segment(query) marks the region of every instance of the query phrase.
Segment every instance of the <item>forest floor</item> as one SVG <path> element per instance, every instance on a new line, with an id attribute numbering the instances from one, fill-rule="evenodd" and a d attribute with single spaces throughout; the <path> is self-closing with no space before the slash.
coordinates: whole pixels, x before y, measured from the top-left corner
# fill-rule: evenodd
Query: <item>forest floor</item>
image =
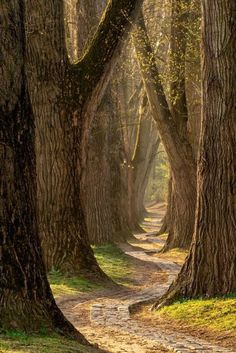
<path id="1" fill-rule="evenodd" d="M 176 303 L 177 308 L 164 310 L 154 313 L 150 310 L 153 302 L 165 291 L 176 276 L 187 254 L 186 252 L 176 249 L 164 254 L 158 252 L 164 244 L 165 237 L 156 237 L 155 235 L 161 224 L 161 220 L 166 209 L 163 204 L 150 208 L 142 226 L 147 233 L 136 235 L 134 239 L 125 244 L 118 244 L 118 247 L 126 254 L 116 254 L 115 258 L 111 259 L 112 265 L 107 267 L 107 272 L 121 284 L 119 288 L 98 289 L 89 292 L 76 295 L 64 295 L 57 298 L 58 304 L 69 319 L 86 337 L 92 343 L 98 344 L 101 348 L 111 353 L 156 353 L 176 351 L 181 353 L 200 352 L 204 353 L 219 352 L 236 352 L 236 298 L 226 298 L 208 302 L 201 300 L 194 304 Z M 99 262 L 104 259 L 98 257 Z"/>
<path id="2" fill-rule="evenodd" d="M 188 252 L 175 249 L 166 253 L 159 252 L 165 241 L 165 236 L 156 236 L 165 212 L 165 204 L 160 204 L 156 206 L 150 207 L 142 225 L 146 233 L 136 235 L 129 243 L 99 246 L 94 248 L 96 257 L 101 267 L 120 286 L 104 288 L 82 278 L 63 277 L 59 272 L 54 272 L 49 275 L 49 280 L 58 304 L 67 317 L 90 342 L 96 344 L 104 351 L 110 353 L 161 353 L 168 352 L 191 353 L 195 352 L 208 353 L 236 353 L 236 297 L 200 300 L 181 301 L 155 312 L 151 312 L 152 303 L 164 293 L 177 274 Z M 49 337 L 44 333 L 40 336 L 32 337 L 19 332 L 10 332 L 0 338 L 0 353 L 100 353 L 98 349 L 92 349 L 80 346 L 75 342 L 58 337 Z"/>

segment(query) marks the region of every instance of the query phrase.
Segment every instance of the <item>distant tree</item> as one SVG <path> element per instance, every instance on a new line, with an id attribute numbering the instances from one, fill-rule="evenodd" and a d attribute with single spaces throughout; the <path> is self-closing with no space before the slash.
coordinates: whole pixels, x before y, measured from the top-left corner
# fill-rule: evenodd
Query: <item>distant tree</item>
<path id="1" fill-rule="evenodd" d="M 196 164 L 193 149 L 187 134 L 187 127 L 188 117 L 185 92 L 183 92 L 185 84 L 185 75 L 183 67 L 185 62 L 185 58 L 184 54 L 185 42 L 178 56 L 172 58 L 176 65 L 177 58 L 180 60 L 178 77 L 171 84 L 172 102 L 169 106 L 168 98 L 164 89 L 161 75 L 156 63 L 155 54 L 152 48 L 145 23 L 143 15 L 141 14 L 137 23 L 137 30 L 133 35 L 133 39 L 144 83 L 153 117 L 156 121 L 159 134 L 169 159 L 172 177 L 172 189 L 170 203 L 171 209 L 168 215 L 168 224 L 169 236 L 166 248 L 178 247 L 183 248 L 188 248 L 191 242 L 195 215 L 196 195 Z"/>
<path id="2" fill-rule="evenodd" d="M 122 132 L 120 127 L 119 114 L 116 108 L 116 99 L 117 93 L 113 83 L 117 69 L 111 77 L 109 84 L 102 99 L 91 125 L 88 142 L 87 158 L 84 178 L 82 188 L 84 210 L 88 231 L 89 240 L 91 244 L 102 244 L 125 239 L 131 234 L 127 221 L 126 209 L 122 205 L 123 186 L 121 153 L 122 145 Z M 101 15 L 106 4 L 106 0 L 101 0 L 94 2 L 94 0 L 86 0 L 77 2 L 77 11 L 74 11 L 74 17 L 77 12 L 77 21 L 70 19 L 78 31 L 71 29 L 71 37 L 76 37 L 72 41 L 74 44 L 70 50 L 72 56 L 77 47 L 77 59 L 82 56 L 95 31 Z"/>

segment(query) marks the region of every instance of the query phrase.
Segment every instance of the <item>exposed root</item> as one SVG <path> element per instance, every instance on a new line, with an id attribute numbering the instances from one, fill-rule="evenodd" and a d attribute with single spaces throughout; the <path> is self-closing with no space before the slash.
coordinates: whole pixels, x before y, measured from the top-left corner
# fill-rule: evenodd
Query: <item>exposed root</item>
<path id="1" fill-rule="evenodd" d="M 181 286 L 179 283 L 179 276 L 170 286 L 166 293 L 158 299 L 154 305 L 152 306 L 151 310 L 154 311 L 158 310 L 166 306 L 168 306 L 172 304 L 177 300 L 183 296 L 183 288 L 184 282 Z"/>

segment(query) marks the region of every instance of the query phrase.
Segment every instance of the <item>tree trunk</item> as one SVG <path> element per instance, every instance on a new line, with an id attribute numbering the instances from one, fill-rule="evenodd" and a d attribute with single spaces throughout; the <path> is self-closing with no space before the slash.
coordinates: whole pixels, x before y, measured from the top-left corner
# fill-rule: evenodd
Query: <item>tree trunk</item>
<path id="1" fill-rule="evenodd" d="M 145 212 L 144 201 L 145 192 L 153 161 L 154 157 L 157 152 L 160 141 L 157 132 L 156 128 L 153 124 L 151 118 L 148 113 L 147 108 L 148 101 L 147 100 L 146 93 L 144 96 L 143 103 L 139 112 L 140 116 L 139 128 L 138 128 L 135 148 L 132 159 L 131 164 L 132 168 L 131 170 L 133 190 L 130 196 L 131 200 L 130 211 L 132 215 L 133 220 L 139 225 L 142 220 Z"/>
<path id="2" fill-rule="evenodd" d="M 63 1 L 56 2 L 41 0 L 36 3 L 32 0 L 27 3 L 26 19 L 27 23 L 28 75 L 29 79 L 31 99 L 36 117 L 37 133 L 37 153 L 39 157 L 37 163 L 39 187 L 40 217 L 40 230 L 45 261 L 48 269 L 56 268 L 64 272 L 77 272 L 102 278 L 106 278 L 98 266 L 88 242 L 87 228 L 81 202 L 82 197 L 80 190 L 86 164 L 89 128 L 94 115 L 103 95 L 110 77 L 111 71 L 117 57 L 117 49 L 121 44 L 121 39 L 130 25 L 128 15 L 134 16 L 142 0 L 131 0 L 127 2 L 116 2 L 109 3 L 106 13 L 91 44 L 80 61 L 74 65 L 69 65 L 65 46 Z M 126 18 L 122 11 L 128 12 Z"/>
<path id="3" fill-rule="evenodd" d="M 155 57 L 151 48 L 143 16 L 140 16 L 138 23 L 139 29 L 133 36 L 134 43 L 143 79 L 153 116 L 157 124 L 159 134 L 168 156 L 172 174 L 173 185 L 172 186 L 173 204 L 171 204 L 172 219 L 171 223 L 172 231 L 169 227 L 170 235 L 165 249 L 169 249 L 175 247 L 181 247 L 188 248 L 191 242 L 193 229 L 196 199 L 196 166 L 193 151 L 186 134 L 182 133 L 183 129 L 180 129 L 180 125 L 170 110 L 167 101 L 161 81 L 159 72 L 155 61 Z M 187 119 L 184 115 L 184 121 Z"/>
<path id="4" fill-rule="evenodd" d="M 63 5 L 60 1 L 53 6 L 49 0 L 42 5 L 42 1 L 37 4 L 28 4 L 26 8 L 27 38 L 27 48 L 28 52 L 27 73 L 30 91 L 30 96 L 36 120 L 36 144 L 39 221 L 41 243 L 43 250 L 44 260 L 47 270 L 56 269 L 66 273 L 76 273 L 97 278 L 107 278 L 103 274 L 98 265 L 88 242 L 87 231 L 80 198 L 79 181 L 76 168 L 78 148 L 75 144 L 75 126 L 70 122 L 73 122 L 71 108 L 65 113 L 58 101 L 63 94 L 60 82 L 65 74 L 68 61 L 67 57 L 63 27 Z M 33 29 L 36 24 L 40 30 L 36 35 Z M 50 36 L 43 36 L 39 33 L 50 33 Z"/>
<path id="5" fill-rule="evenodd" d="M 170 173 L 170 176 L 168 186 L 168 190 L 167 207 L 166 212 L 164 217 L 162 221 L 162 225 L 158 233 L 158 235 L 162 235 L 163 234 L 168 233 L 168 237 L 169 235 L 169 226 L 170 222 L 169 220 L 171 212 L 170 210 L 171 206 L 172 196 L 172 178 Z"/>
<path id="6" fill-rule="evenodd" d="M 114 101 L 114 95 L 111 82 L 108 87 L 92 123 L 91 128 L 88 145 L 87 161 L 86 166 L 83 189 L 83 200 L 90 242 L 97 245 L 126 239 L 129 234 L 126 223 L 124 223 L 123 212 L 120 205 L 121 190 L 117 193 L 113 187 L 114 181 L 121 187 L 121 183 L 119 179 L 121 178 L 120 165 L 120 138 L 116 139 L 116 135 L 121 135 L 118 116 L 115 112 Z M 94 1 L 79 1 L 79 28 L 83 27 L 83 31 L 79 30 L 79 46 L 81 54 L 94 33 L 95 29 L 105 5 L 105 0 L 99 0 L 94 8 Z M 111 169 L 115 167 L 115 174 Z"/>
<path id="7" fill-rule="evenodd" d="M 55 303 L 50 289 L 42 259 L 40 244 L 38 234 L 36 196 L 35 132 L 33 115 L 29 98 L 27 83 L 25 73 L 25 31 L 23 22 L 24 16 L 24 5 L 22 1 L 7 0 L 0 3 L 0 19 L 2 26 L 0 37 L 0 56 L 4 58 L 0 78 L 3 88 L 0 92 L 0 158 L 1 162 L 0 183 L 0 312 L 0 328 L 4 330 L 16 329 L 31 332 L 39 332 L 42 327 L 46 328 L 79 340 L 83 343 L 88 343 L 85 339 L 66 319 Z"/>
<path id="8" fill-rule="evenodd" d="M 194 236 L 190 253 L 176 281 L 172 285 L 167 293 L 156 306 L 170 303 L 174 299 L 182 296 L 186 297 L 211 296 L 224 295 L 236 292 L 236 187 L 236 136 L 235 113 L 236 89 L 235 83 L 236 75 L 235 53 L 236 49 L 236 35 L 235 31 L 236 21 L 236 5 L 234 0 L 214 1 L 204 1 L 203 6 L 202 46 L 203 50 L 202 81 L 203 85 L 203 109 L 200 151 L 198 169 L 198 194 L 196 219 Z"/>
<path id="9" fill-rule="evenodd" d="M 186 97 L 186 74 L 185 70 L 186 62 L 187 35 L 189 23 L 189 17 L 190 5 L 189 1 L 183 0 L 179 1 L 173 0 L 172 5 L 170 44 L 169 74 L 170 76 L 170 106 L 171 112 L 174 118 L 181 137 L 190 140 L 188 130 L 188 109 Z M 192 202 L 191 190 L 187 192 L 186 180 L 178 173 L 173 172 L 170 202 L 168 209 L 168 237 L 165 245 L 163 251 L 173 248 L 189 248 L 191 241 L 191 235 L 194 229 L 195 211 L 195 206 Z M 189 208 L 190 204 L 194 207 Z"/>

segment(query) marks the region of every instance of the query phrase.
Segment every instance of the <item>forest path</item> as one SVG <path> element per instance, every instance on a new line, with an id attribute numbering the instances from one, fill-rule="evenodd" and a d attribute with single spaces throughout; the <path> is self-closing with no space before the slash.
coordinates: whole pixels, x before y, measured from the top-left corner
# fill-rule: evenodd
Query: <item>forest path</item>
<path id="1" fill-rule="evenodd" d="M 86 337 L 91 343 L 98 344 L 100 348 L 104 349 L 108 352 L 113 353 L 159 353 L 168 352 L 191 353 L 195 352 L 208 353 L 236 353 L 235 351 L 215 345 L 198 338 L 158 326 L 154 326 L 137 318 L 132 312 L 135 307 L 143 303 L 151 303 L 165 292 L 169 285 L 177 275 L 180 268 L 180 264 L 164 259 L 158 252 L 164 242 L 162 238 L 158 238 L 153 234 L 156 232 L 164 213 L 164 204 L 151 207 L 150 213 L 146 218 L 145 222 L 150 222 L 149 227 L 150 232 L 142 234 L 135 235 L 136 240 L 129 243 L 119 245 L 122 250 L 131 258 L 135 265 L 136 271 L 133 277 L 131 286 L 105 290 L 72 298 L 62 298 L 57 302 L 65 314 L 69 319 Z"/>

